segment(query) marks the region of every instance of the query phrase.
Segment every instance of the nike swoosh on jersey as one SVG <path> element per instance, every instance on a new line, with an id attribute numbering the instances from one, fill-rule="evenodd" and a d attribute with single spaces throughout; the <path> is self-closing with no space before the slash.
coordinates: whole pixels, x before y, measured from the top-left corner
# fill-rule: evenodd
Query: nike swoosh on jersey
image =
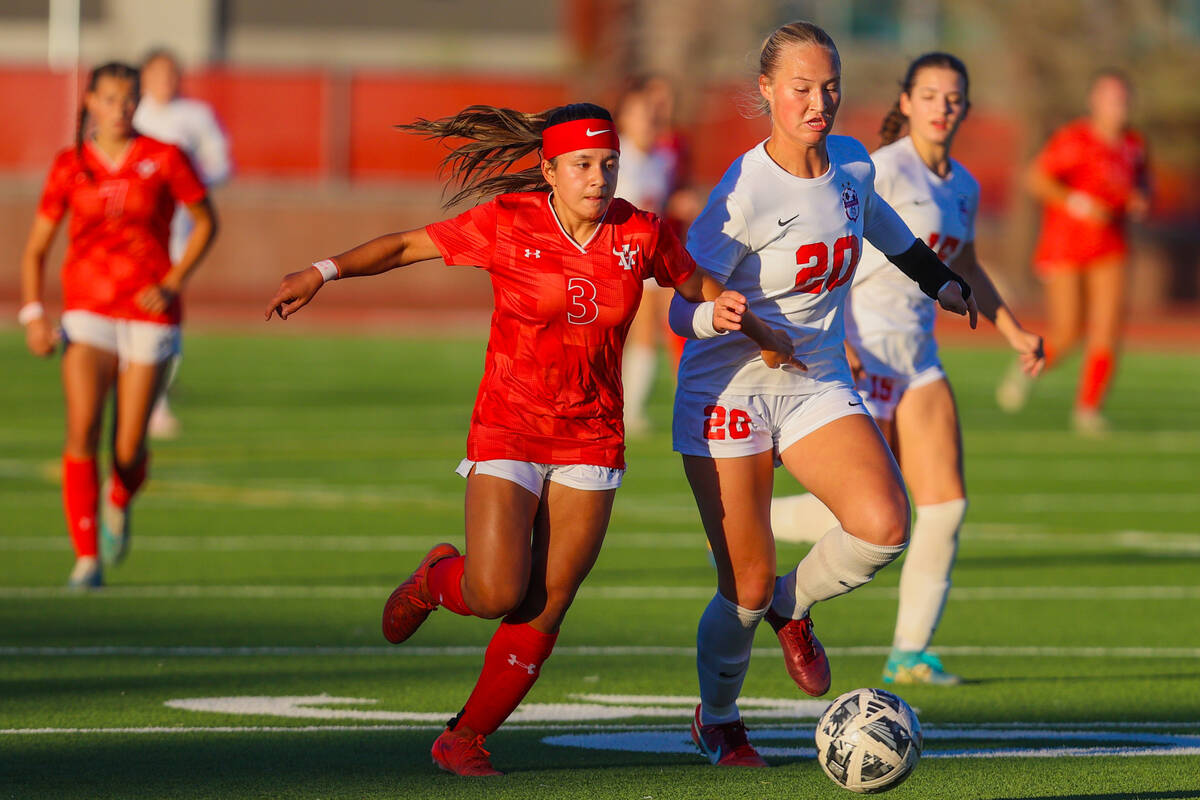
<path id="1" fill-rule="evenodd" d="M 590 137 L 598 135 L 604 133 L 611 132 L 611 129 L 605 129 L 596 131 L 592 131 L 589 127 L 585 131 L 586 135 Z"/>
<path id="2" fill-rule="evenodd" d="M 800 215 L 798 214 L 785 221 L 783 220 L 777 220 L 779 226 L 784 227 L 792 221 L 796 219 Z"/>

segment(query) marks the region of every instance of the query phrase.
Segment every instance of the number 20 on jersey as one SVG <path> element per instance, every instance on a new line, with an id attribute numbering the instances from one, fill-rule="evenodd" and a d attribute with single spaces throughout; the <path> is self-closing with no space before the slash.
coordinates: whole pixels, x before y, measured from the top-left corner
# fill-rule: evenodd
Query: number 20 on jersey
<path id="1" fill-rule="evenodd" d="M 834 241 L 832 249 L 832 268 L 831 270 L 830 248 L 823 242 L 817 242 L 801 246 L 796 253 L 797 264 L 802 268 L 796 274 L 793 292 L 817 294 L 823 291 L 829 291 L 848 282 L 852 278 L 861 254 L 861 244 L 856 234 L 848 234 Z"/>

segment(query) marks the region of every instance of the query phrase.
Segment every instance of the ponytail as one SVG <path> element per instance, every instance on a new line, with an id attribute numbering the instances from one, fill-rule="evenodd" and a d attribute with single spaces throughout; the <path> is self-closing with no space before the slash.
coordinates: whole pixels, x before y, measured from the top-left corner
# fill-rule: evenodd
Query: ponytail
<path id="1" fill-rule="evenodd" d="M 898 140 L 908 119 L 901 111 L 898 99 L 883 119 L 879 132 L 882 145 L 888 145 Z"/>
<path id="2" fill-rule="evenodd" d="M 515 172 L 509 171 L 519 162 L 541 150 L 543 130 L 548 126 L 579 119 L 612 119 L 610 111 L 590 103 L 577 103 L 532 113 L 484 105 L 473 105 L 452 116 L 431 120 L 420 118 L 412 123 L 397 125 L 398 129 L 440 142 L 449 139 L 467 139 L 466 143 L 450 149 L 439 164 L 439 175 L 458 184 L 459 189 L 442 207 L 449 207 L 466 200 L 481 201 L 494 195 L 512 192 L 546 191 L 550 188 L 542 175 L 540 163 Z"/>

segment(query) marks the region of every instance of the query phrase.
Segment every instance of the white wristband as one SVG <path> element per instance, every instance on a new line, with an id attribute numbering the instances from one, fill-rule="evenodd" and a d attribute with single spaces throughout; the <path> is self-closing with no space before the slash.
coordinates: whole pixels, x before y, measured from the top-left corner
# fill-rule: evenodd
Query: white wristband
<path id="1" fill-rule="evenodd" d="M 323 283 L 340 278 L 340 271 L 334 261 L 330 259 L 324 259 L 311 265 L 322 275 Z"/>
<path id="2" fill-rule="evenodd" d="M 42 318 L 45 314 L 44 306 L 39 301 L 33 301 L 22 306 L 19 310 L 17 318 L 20 325 L 24 326 L 35 320 Z"/>

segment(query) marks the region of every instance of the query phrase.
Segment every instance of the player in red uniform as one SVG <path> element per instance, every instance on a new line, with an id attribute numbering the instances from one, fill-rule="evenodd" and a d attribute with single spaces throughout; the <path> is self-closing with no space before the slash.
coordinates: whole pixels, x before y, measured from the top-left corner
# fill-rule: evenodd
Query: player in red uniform
<path id="1" fill-rule="evenodd" d="M 61 367 L 68 419 L 63 464 L 63 491 L 67 523 L 77 558 L 69 585 L 83 588 L 103 585 L 98 549 L 105 563 L 118 564 L 129 548 L 129 501 L 145 481 L 148 455 L 145 446 L 147 418 L 171 359 L 179 348 L 180 291 L 214 236 L 215 220 L 204 187 L 180 149 L 137 134 L 131 123 L 139 92 L 138 70 L 115 61 L 96 68 L 91 74 L 80 114 L 75 146 L 56 155 L 22 258 L 22 305 L 19 315 L 30 351 L 39 356 L 51 355 L 58 340 L 42 306 L 44 259 L 64 215 L 70 210 L 69 246 L 62 270 L 64 304 L 61 325 L 65 348 Z M 115 387 L 111 477 L 102 494 L 98 488 L 96 457 L 106 398 Z M 168 255 L 169 226 L 178 201 L 195 217 L 195 227 L 181 258 L 173 265 Z M 97 507 L 101 523 L 97 542 Z"/>
<path id="2" fill-rule="evenodd" d="M 1079 433 L 1103 434 L 1108 426 L 1100 411 L 1115 369 L 1116 354 L 1121 338 L 1126 286 L 1127 220 L 1145 217 L 1150 202 L 1145 140 L 1129 126 L 1131 86 L 1121 72 L 1102 71 L 1093 82 L 1089 96 L 1090 116 L 1065 125 L 1051 138 L 1033 164 L 1029 176 L 1030 190 L 1043 205 L 1042 229 L 1034 256 L 1036 269 L 1045 286 L 1050 329 L 1045 344 L 1047 366 L 1052 366 L 1083 337 L 1085 341 L 1085 357 L 1072 420 Z M 1013 366 L 998 389 L 997 398 L 1003 408 L 1014 412 L 1023 406 L 1033 385 L 1018 366 Z"/>
<path id="3" fill-rule="evenodd" d="M 451 118 L 404 126 L 434 139 L 468 139 L 444 162 L 465 187 L 451 202 L 506 192 L 452 219 L 373 240 L 286 277 L 266 311 L 285 318 L 306 304 L 329 278 L 374 274 L 440 256 L 449 265 L 472 265 L 488 270 L 496 296 L 483 376 L 459 473 L 466 478 L 466 556 L 449 544 L 436 545 L 384 605 L 383 630 L 388 641 L 403 642 L 440 605 L 460 615 L 504 619 L 487 647 L 482 674 L 462 711 L 435 742 L 431 753 L 439 767 L 461 775 L 498 775 L 482 746 L 530 690 L 552 649 L 566 611 L 598 554 L 625 464 L 621 376 L 622 346 L 648 277 L 697 302 L 709 297 L 708 308 L 696 318 L 716 330 L 745 329 L 776 363 L 791 358 L 791 344 L 744 310 L 744 300 L 699 271 L 664 220 L 613 197 L 620 148 L 609 111 L 591 104 L 574 104 L 536 115 L 476 105 Z M 538 166 L 509 174 L 510 165 L 541 150 Z"/>

